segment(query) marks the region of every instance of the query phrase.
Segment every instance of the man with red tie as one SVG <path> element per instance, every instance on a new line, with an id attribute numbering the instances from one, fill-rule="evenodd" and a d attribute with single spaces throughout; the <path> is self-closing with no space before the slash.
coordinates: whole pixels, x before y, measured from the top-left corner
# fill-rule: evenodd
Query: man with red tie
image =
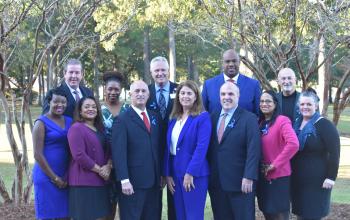
<path id="1" fill-rule="evenodd" d="M 131 107 L 126 111 L 120 114 L 114 121 L 112 132 L 112 151 L 113 165 L 115 169 L 117 181 L 121 182 L 122 192 L 120 198 L 120 216 L 121 220 L 128 219 L 136 219 L 155 220 L 159 219 L 159 214 L 160 174 L 160 163 L 159 128 L 160 118 L 154 113 L 146 109 L 146 104 L 149 97 L 149 92 L 148 87 L 144 81 L 134 81 L 130 87 Z"/>

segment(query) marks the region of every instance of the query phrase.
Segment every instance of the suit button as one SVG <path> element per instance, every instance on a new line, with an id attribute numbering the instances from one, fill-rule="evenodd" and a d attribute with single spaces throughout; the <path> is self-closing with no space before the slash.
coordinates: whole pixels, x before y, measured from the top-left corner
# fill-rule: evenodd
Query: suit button
<path id="1" fill-rule="evenodd" d="M 178 151 L 181 149 L 179 148 L 175 149 Z"/>

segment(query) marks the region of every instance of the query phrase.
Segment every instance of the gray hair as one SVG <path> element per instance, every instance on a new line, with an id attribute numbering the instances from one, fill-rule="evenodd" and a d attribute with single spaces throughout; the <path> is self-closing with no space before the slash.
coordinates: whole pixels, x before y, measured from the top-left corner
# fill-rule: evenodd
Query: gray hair
<path id="1" fill-rule="evenodd" d="M 169 64 L 166 58 L 161 56 L 156 56 L 158 57 L 155 57 L 151 60 L 150 65 L 150 69 L 152 72 L 153 67 L 156 62 L 164 62 L 166 65 L 166 67 L 169 71 Z"/>
<path id="2" fill-rule="evenodd" d="M 308 90 L 304 91 L 300 94 L 299 99 L 300 100 L 301 97 L 307 97 L 312 98 L 316 106 L 320 105 L 319 104 L 319 98 L 315 92 L 314 90 Z M 299 105 L 299 101 L 298 102 Z"/>
<path id="3" fill-rule="evenodd" d="M 67 67 L 70 65 L 79 65 L 81 66 L 81 70 L 83 74 L 83 66 L 80 60 L 76 59 L 72 58 L 74 59 L 68 59 L 65 65 L 64 66 L 64 74 L 67 70 Z"/>

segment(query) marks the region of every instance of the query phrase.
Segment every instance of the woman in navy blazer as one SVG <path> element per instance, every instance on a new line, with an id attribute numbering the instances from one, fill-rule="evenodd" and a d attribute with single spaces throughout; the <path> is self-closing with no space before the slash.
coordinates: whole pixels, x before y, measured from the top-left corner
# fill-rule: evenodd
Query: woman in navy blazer
<path id="1" fill-rule="evenodd" d="M 204 219 L 204 211 L 208 184 L 209 168 L 206 156 L 211 134 L 211 123 L 209 113 L 203 110 L 201 97 L 198 86 L 192 81 L 185 81 L 179 85 L 177 90 L 173 108 L 170 118 L 167 136 L 167 147 L 165 151 L 164 166 L 164 174 L 167 178 L 167 186 L 174 196 L 176 216 L 178 220 L 195 220 Z"/>

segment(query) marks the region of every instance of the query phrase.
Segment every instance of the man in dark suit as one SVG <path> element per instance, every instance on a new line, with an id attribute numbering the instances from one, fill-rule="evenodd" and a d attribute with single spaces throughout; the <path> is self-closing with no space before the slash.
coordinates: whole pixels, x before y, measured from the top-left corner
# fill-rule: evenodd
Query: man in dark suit
<path id="1" fill-rule="evenodd" d="M 282 111 L 282 114 L 288 117 L 294 125 L 295 120 L 301 115 L 297 104 L 299 97 L 300 93 L 296 91 L 296 78 L 295 74 L 293 70 L 289 68 L 284 68 L 279 71 L 277 81 L 282 91 L 277 94 L 278 102 Z"/>
<path id="2" fill-rule="evenodd" d="M 113 165 L 115 169 L 117 181 L 121 181 L 122 192 L 120 196 L 120 218 L 123 220 L 141 219 L 150 220 L 155 220 L 159 219 L 160 169 L 159 152 L 160 154 L 159 143 L 159 116 L 146 108 L 146 103 L 149 96 L 149 91 L 147 85 L 142 81 L 137 81 L 132 83 L 130 87 L 131 107 L 127 110 L 119 115 L 114 121 L 112 132 L 112 151 Z"/>
<path id="3" fill-rule="evenodd" d="M 67 62 L 64 68 L 64 80 L 61 84 L 57 89 L 62 90 L 66 94 L 67 100 L 67 106 L 64 115 L 68 116 L 73 118 L 76 104 L 82 97 L 89 96 L 93 96 L 93 91 L 79 84 L 83 78 L 83 70 L 82 65 L 80 61 L 76 59 L 71 59 L 67 61 Z M 49 102 L 47 97 L 50 97 L 49 93 L 53 93 L 51 89 L 46 96 L 43 105 L 42 110 L 42 114 L 48 112 L 49 108 Z"/>
<path id="4" fill-rule="evenodd" d="M 241 220 L 246 220 L 255 219 L 255 182 L 258 177 L 258 166 L 261 152 L 260 133 L 256 117 L 253 113 L 249 112 L 238 106 L 239 94 L 239 89 L 235 83 L 227 82 L 221 86 L 220 93 L 220 100 L 222 109 L 211 114 L 213 129 L 207 157 L 209 162 L 211 176 L 209 182 L 209 191 L 214 218 L 216 220 L 226 219 Z"/>
<path id="5" fill-rule="evenodd" d="M 148 86 L 150 93 L 150 97 L 147 103 L 147 108 L 158 112 L 161 118 L 162 125 L 161 134 L 160 133 L 161 139 L 160 143 L 161 149 L 161 160 L 164 155 L 164 150 L 166 147 L 166 138 L 169 116 L 172 110 L 173 105 L 173 101 L 175 97 L 177 84 L 169 81 L 169 65 L 167 59 L 164 57 L 159 56 L 152 59 L 150 65 L 150 69 L 154 82 Z M 174 206 L 173 197 L 169 190 L 167 190 L 168 218 L 170 220 L 176 220 Z M 162 192 L 160 198 L 160 206 L 162 206 Z M 162 208 L 160 208 L 160 216 L 161 214 Z M 165 180 L 163 183 L 165 184 Z"/>
<path id="6" fill-rule="evenodd" d="M 227 81 L 233 82 L 237 84 L 241 92 L 241 95 L 238 104 L 240 107 L 245 109 L 258 115 L 259 111 L 259 102 L 261 94 L 261 90 L 259 82 L 256 80 L 248 77 L 239 73 L 240 59 L 238 54 L 234 50 L 230 49 L 223 53 L 223 62 L 222 67 L 224 72 L 216 76 L 205 81 L 203 86 L 202 95 L 203 103 L 206 110 L 210 113 L 221 108 L 220 103 L 219 91 L 222 84 L 223 84 Z"/>

